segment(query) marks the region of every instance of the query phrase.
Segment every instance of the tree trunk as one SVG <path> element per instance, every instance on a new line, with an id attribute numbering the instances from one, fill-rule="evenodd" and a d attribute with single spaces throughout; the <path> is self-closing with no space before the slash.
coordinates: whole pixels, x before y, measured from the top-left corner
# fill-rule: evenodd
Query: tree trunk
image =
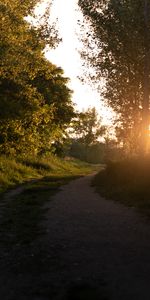
<path id="1" fill-rule="evenodd" d="M 149 41 L 150 43 L 149 34 L 149 9 L 148 0 L 144 0 L 144 10 L 145 30 L 145 52 L 144 69 L 143 88 L 143 100 L 142 119 L 142 146 L 144 154 L 146 154 L 148 151 L 148 143 L 149 129 L 150 121 L 149 114 L 149 110 L 150 90 L 150 50 Z"/>

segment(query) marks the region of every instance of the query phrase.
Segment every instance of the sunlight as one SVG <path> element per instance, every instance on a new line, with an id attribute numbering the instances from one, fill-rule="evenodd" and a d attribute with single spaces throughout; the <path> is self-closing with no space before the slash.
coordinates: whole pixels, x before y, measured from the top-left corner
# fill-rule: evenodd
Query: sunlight
<path id="1" fill-rule="evenodd" d="M 77 11 L 77 1 L 71 1 L 69 0 L 65 1 L 65 11 L 64 8 L 64 1 L 55 0 L 52 9 L 52 18 L 58 18 L 59 25 L 60 29 L 60 33 L 64 41 L 54 50 L 48 51 L 45 56 L 50 60 L 59 65 L 64 69 L 66 75 L 71 78 L 70 88 L 74 90 L 73 98 L 73 102 L 76 103 L 78 109 L 82 110 L 87 108 L 90 106 L 95 106 L 98 112 L 103 118 L 103 122 L 108 124 L 112 124 L 112 119 L 115 115 L 111 108 L 106 107 L 100 99 L 100 95 L 97 91 L 92 89 L 88 84 L 82 84 L 78 78 L 82 73 L 82 62 L 78 51 L 82 46 L 79 42 L 76 33 L 78 29 L 77 20 L 81 19 L 82 17 L 81 13 Z"/>
<path id="2" fill-rule="evenodd" d="M 72 1 L 68 0 L 54 0 L 51 9 L 51 17 L 50 15 L 51 22 L 58 20 L 58 25 L 60 37 L 62 38 L 62 42 L 58 46 L 56 49 L 48 50 L 46 48 L 45 54 L 46 58 L 51 61 L 55 64 L 62 67 L 65 73 L 65 75 L 71 79 L 70 82 L 69 87 L 74 91 L 73 96 L 73 101 L 75 104 L 77 109 L 81 110 L 86 109 L 90 106 L 92 107 L 95 106 L 102 119 L 105 124 L 111 125 L 115 115 L 111 108 L 105 106 L 103 102 L 100 98 L 100 94 L 98 93 L 96 89 L 94 90 L 86 83 L 83 84 L 78 78 L 82 74 L 83 70 L 82 63 L 80 56 L 79 51 L 83 47 L 79 41 L 76 33 L 80 30 L 78 26 L 78 20 L 82 20 L 81 12 L 78 11 L 77 0 Z M 36 8 L 35 12 L 37 15 L 42 13 L 46 7 L 47 0 L 45 2 Z"/>

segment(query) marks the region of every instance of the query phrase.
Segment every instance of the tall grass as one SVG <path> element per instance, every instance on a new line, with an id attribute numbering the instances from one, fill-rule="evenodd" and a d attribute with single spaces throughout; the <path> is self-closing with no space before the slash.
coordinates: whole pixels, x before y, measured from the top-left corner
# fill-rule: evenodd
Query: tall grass
<path id="1" fill-rule="evenodd" d="M 95 170 L 95 166 L 72 159 L 68 160 L 62 159 L 52 155 L 45 157 L 19 157 L 15 158 L 3 156 L 0 157 L 0 193 L 5 191 L 9 188 L 15 187 L 17 185 L 26 182 L 26 184 L 22 190 L 22 192 L 18 194 L 16 193 L 12 201 L 4 201 L 8 199 L 2 196 L 4 195 L 1 193 L 0 198 L 3 202 L 5 208 L 3 207 L 1 227 L 4 229 L 1 232 L 1 237 L 7 245 L 7 247 L 11 249 L 12 244 L 16 243 L 21 245 L 32 242 L 40 232 L 39 229 L 39 223 L 44 217 L 44 210 L 43 206 L 45 202 L 50 201 L 52 195 L 57 192 L 60 186 L 67 183 L 70 180 L 82 175 L 88 174 Z M 4 238 L 10 235 L 10 231 L 13 238 L 14 239 Z M 32 181 L 31 179 L 37 179 L 36 181 Z"/>
<path id="2" fill-rule="evenodd" d="M 39 179 L 47 176 L 51 177 L 56 176 L 61 176 L 66 177 L 72 175 L 83 175 L 91 172 L 93 168 L 88 164 L 79 162 L 78 160 L 72 160 L 74 159 L 68 161 L 64 159 L 61 159 L 55 156 L 51 155 L 47 157 L 20 157 L 14 158 L 12 157 L 0 156 L 0 192 L 2 192 L 9 188 L 13 187 L 18 184 L 28 181 L 32 179 Z"/>

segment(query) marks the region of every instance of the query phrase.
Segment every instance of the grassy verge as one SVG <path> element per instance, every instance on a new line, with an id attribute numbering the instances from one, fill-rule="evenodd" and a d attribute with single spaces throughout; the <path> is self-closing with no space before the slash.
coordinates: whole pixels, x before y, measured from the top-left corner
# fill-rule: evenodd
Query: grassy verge
<path id="1" fill-rule="evenodd" d="M 135 159 L 133 160 L 127 160 L 119 162 L 112 163 L 112 162 L 107 165 L 106 169 L 98 173 L 94 179 L 93 184 L 96 188 L 99 193 L 106 198 L 116 200 L 128 206 L 135 207 L 139 211 L 150 217 L 150 160 L 149 158 L 142 160 Z"/>
<path id="2" fill-rule="evenodd" d="M 88 174 L 97 168 L 89 164 L 84 163 L 77 160 L 71 160 L 67 161 L 67 160 L 60 159 L 54 156 L 50 156 L 46 158 L 42 157 L 38 158 L 31 157 L 27 158 L 20 157 L 16 158 L 0 156 L 0 192 L 5 192 L 8 188 L 12 188 L 19 184 L 29 181 L 33 179 L 40 179 L 48 176 L 52 178 L 55 177 L 65 177 L 83 175 Z"/>
<path id="3" fill-rule="evenodd" d="M 58 188 L 69 181 L 80 176 L 85 175 L 97 170 L 97 166 L 90 165 L 76 160 L 71 160 L 67 161 L 51 156 L 52 157 L 35 159 L 31 158 L 22 158 L 14 159 L 3 157 L 0 158 L 0 174 L 1 192 L 13 188 L 15 189 L 16 185 L 26 182 L 21 193 L 15 195 L 12 200 L 8 199 L 11 197 L 11 193 L 1 193 L 1 204 L 3 205 L 3 209 L 1 213 L 0 236 L 1 241 L 8 249 L 13 245 L 31 244 L 41 232 L 40 222 L 43 218 L 45 214 L 44 205 L 46 201 L 50 201 L 51 196 L 58 191 Z M 32 181 L 33 177 L 37 181 Z"/>
<path id="4" fill-rule="evenodd" d="M 52 270 L 58 268 L 59 271 L 63 268 L 59 257 L 60 245 L 56 243 L 55 248 L 51 247 L 51 240 L 46 238 L 46 227 L 43 222 L 46 214 L 46 202 L 52 201 L 52 197 L 58 190 L 60 186 L 75 178 L 91 173 L 99 168 L 76 160 L 63 160 L 53 157 L 36 159 L 30 158 L 24 158 L 13 159 L 2 157 L 0 158 L 1 174 L 1 191 L 5 191 L 9 188 L 15 188 L 5 193 L 0 203 L 0 249 L 1 265 L 0 276 L 6 284 L 6 289 L 5 293 L 9 295 L 9 291 L 11 291 L 11 295 L 15 295 L 14 299 L 22 299 L 25 294 L 26 299 L 40 298 L 47 299 L 52 299 L 57 296 L 59 290 L 58 283 L 51 282 Z M 22 193 L 17 194 L 16 185 L 21 184 Z M 38 179 L 35 182 L 30 180 L 34 178 Z M 54 276 L 56 276 L 56 271 L 54 271 Z M 11 197 L 13 190 L 13 199 Z M 22 185 L 25 181 L 25 185 Z"/>

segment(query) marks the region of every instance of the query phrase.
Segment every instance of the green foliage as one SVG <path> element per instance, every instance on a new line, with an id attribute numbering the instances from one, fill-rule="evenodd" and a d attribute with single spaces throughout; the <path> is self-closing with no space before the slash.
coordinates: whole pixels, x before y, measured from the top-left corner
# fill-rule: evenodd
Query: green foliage
<path id="1" fill-rule="evenodd" d="M 95 163 L 99 162 L 102 158 L 100 154 L 101 151 L 99 147 L 98 139 L 104 135 L 106 131 L 106 127 L 101 124 L 101 120 L 97 113 L 95 108 L 90 108 L 85 111 L 76 114 L 76 116 L 73 120 L 70 127 L 70 131 L 73 136 L 72 140 L 70 142 L 70 155 L 78 158 L 82 160 Z M 91 156 L 94 156 L 94 151 L 96 156 L 98 153 L 98 157 L 94 159 L 95 158 Z M 98 151 L 95 149 L 99 148 L 99 150 Z"/>
<path id="2" fill-rule="evenodd" d="M 2 63 L 0 71 L 0 89 L 1 93 L 0 100 L 0 153 L 16 154 L 27 152 L 37 154 L 37 153 L 50 151 L 52 142 L 58 139 L 64 132 L 73 115 L 73 106 L 71 100 L 71 90 L 67 87 L 68 79 L 64 77 L 62 69 L 54 65 L 45 59 L 44 54 L 44 49 L 48 43 L 51 48 L 58 42 L 57 33 L 54 28 L 49 27 L 44 17 L 45 23 L 37 24 L 36 27 L 26 21 L 24 17 L 28 15 L 38 1 L 25 1 L 21 6 L 19 1 L 12 2 L 4 0 L 0 7 L 0 15 L 1 13 L 0 23 L 1 27 L 0 50 L 1 59 Z"/>
<path id="3" fill-rule="evenodd" d="M 105 145 L 103 143 L 97 142 L 96 143 L 89 146 L 88 148 L 88 150 L 86 145 L 77 140 L 72 140 L 72 142 L 70 146 L 69 153 L 70 156 L 77 158 L 83 161 L 87 161 L 87 162 L 95 164 L 100 163 L 104 163 L 106 150 L 105 147 Z"/>
<path id="4" fill-rule="evenodd" d="M 101 163 L 106 163 L 109 161 L 117 161 L 121 159 L 121 158 L 126 156 L 122 148 L 118 147 L 116 141 L 107 138 L 106 140 L 106 137 L 104 142 L 97 142 L 90 145 L 88 147 L 83 143 L 75 139 L 72 140 L 70 145 L 69 154 L 71 156 L 79 159 L 83 161 L 86 161 L 90 163 L 96 163 L 94 164 Z"/>
<path id="5" fill-rule="evenodd" d="M 88 44 L 92 40 L 97 46 L 97 51 L 91 52 L 91 48 L 87 54 L 90 63 L 96 70 L 96 78 L 105 77 L 106 83 L 106 88 L 103 93 L 104 100 L 118 113 L 118 120 L 117 133 L 127 150 L 135 153 L 139 152 L 141 148 L 144 153 L 148 138 L 148 126 L 150 121 L 149 110 L 150 84 L 149 80 L 150 76 L 149 50 L 150 40 L 150 33 L 149 29 L 150 19 L 150 8 L 149 1 L 144 0 L 130 1 L 132 0 L 118 1 L 114 0 L 104 1 L 79 0 L 79 4 L 85 17 L 91 26 L 91 32 L 87 34 Z"/>
<path id="6" fill-rule="evenodd" d="M 98 114 L 95 108 L 94 107 L 92 108 L 88 108 L 87 110 L 77 114 L 75 119 L 73 121 L 72 126 L 73 132 L 76 136 L 76 139 L 80 142 L 88 146 L 96 142 L 98 138 L 99 138 L 104 135 L 106 130 L 105 126 L 102 126 L 101 121 L 101 120 L 98 116 Z"/>
<path id="7" fill-rule="evenodd" d="M 4 191 L 9 188 L 13 187 L 24 182 L 29 182 L 33 179 L 41 180 L 41 178 L 49 177 L 49 186 L 52 181 L 57 181 L 56 179 L 61 177 L 62 180 L 68 177 L 83 175 L 87 174 L 93 171 L 95 168 L 87 164 L 74 159 L 70 159 L 66 160 L 65 159 L 61 159 L 51 154 L 47 155 L 49 156 L 38 157 L 26 155 L 27 156 L 18 156 L 17 158 L 6 156 L 0 156 L 0 192 Z"/>

